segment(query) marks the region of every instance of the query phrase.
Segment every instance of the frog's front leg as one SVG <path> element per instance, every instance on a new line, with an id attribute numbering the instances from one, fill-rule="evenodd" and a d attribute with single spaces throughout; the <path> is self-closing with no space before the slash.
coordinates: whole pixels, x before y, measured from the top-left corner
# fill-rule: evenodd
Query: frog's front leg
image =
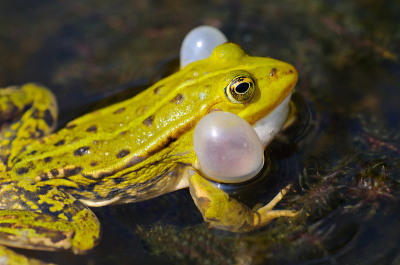
<path id="1" fill-rule="evenodd" d="M 84 205 L 69 194 L 54 187 L 40 183 L 34 183 L 27 181 L 14 181 L 10 182 L 3 182 L 0 186 L 0 243 L 7 246 L 31 249 L 48 250 L 71 250 L 76 254 L 84 253 L 95 246 L 99 240 L 100 232 L 100 225 L 98 220 L 94 214 Z"/>
<path id="2" fill-rule="evenodd" d="M 293 217 L 297 215 L 298 211 L 286 210 L 272 210 L 275 205 L 282 199 L 286 192 L 286 189 L 282 190 L 270 203 L 256 211 L 252 210 L 243 204 L 234 199 L 229 197 L 229 195 L 217 187 L 194 170 L 190 170 L 189 173 L 190 176 L 189 183 L 190 192 L 196 205 L 201 212 L 205 220 L 212 227 L 233 232 L 247 232 L 263 226 L 272 220 L 282 216 Z"/>

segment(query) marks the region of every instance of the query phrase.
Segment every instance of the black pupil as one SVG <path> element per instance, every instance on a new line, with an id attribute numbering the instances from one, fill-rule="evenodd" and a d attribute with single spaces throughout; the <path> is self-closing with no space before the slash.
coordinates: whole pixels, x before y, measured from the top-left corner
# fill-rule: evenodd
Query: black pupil
<path id="1" fill-rule="evenodd" d="M 237 93 L 243 93 L 247 92 L 247 91 L 249 88 L 250 84 L 246 82 L 242 83 L 241 83 L 235 87 L 237 88 L 235 89 Z"/>

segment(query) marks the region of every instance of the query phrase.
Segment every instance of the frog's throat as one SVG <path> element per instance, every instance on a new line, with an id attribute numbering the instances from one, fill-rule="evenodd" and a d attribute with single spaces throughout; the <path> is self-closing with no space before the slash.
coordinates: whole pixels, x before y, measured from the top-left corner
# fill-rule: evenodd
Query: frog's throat
<path id="1" fill-rule="evenodd" d="M 289 112 L 289 104 L 292 93 L 290 93 L 273 111 L 253 124 L 253 127 L 258 135 L 261 141 L 264 150 L 268 145 L 280 131 L 284 125 L 288 116 Z"/>

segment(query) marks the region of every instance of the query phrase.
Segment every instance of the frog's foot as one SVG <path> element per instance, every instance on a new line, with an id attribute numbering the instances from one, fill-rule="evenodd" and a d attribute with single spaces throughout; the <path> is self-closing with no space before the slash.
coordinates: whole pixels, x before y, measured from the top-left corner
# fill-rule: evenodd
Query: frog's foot
<path id="1" fill-rule="evenodd" d="M 232 198 L 230 198 L 228 194 L 214 186 L 211 182 L 199 175 L 200 174 L 191 170 L 189 183 L 190 191 L 196 205 L 201 212 L 206 222 L 212 227 L 233 232 L 247 232 L 266 225 L 270 221 L 282 216 L 291 217 L 297 216 L 298 212 L 290 210 L 272 210 L 275 205 L 283 198 L 290 186 L 288 186 L 283 190 L 269 203 L 255 212 L 243 204 Z"/>
<path id="2" fill-rule="evenodd" d="M 60 250 L 71 250 L 76 254 L 81 254 L 92 248 L 97 244 L 100 234 L 100 225 L 96 217 L 87 207 L 67 193 L 50 186 L 39 186 L 34 183 L 26 181 L 2 183 L 0 186 L 0 226 L 0 243 L 4 245 L 9 246 L 30 249 L 47 250 L 51 251 Z"/>
<path id="3" fill-rule="evenodd" d="M 0 264 L 9 265 L 50 265 L 52 264 L 42 262 L 42 261 L 30 258 L 28 258 L 13 251 L 5 247 L 0 245 Z"/>
<path id="4" fill-rule="evenodd" d="M 265 226 L 268 222 L 274 219 L 285 216 L 286 217 L 293 217 L 297 215 L 299 211 L 289 210 L 273 210 L 273 209 L 279 202 L 284 196 L 290 188 L 291 185 L 287 185 L 284 189 L 279 192 L 268 204 L 263 207 L 262 207 L 255 212 L 259 214 L 259 221 L 255 220 L 255 223 L 258 223 L 258 226 L 261 227 Z"/>
<path id="5" fill-rule="evenodd" d="M 44 87 L 32 83 L 26 84 L 21 87 L 9 87 L 4 89 L 0 89 L 0 171 L 3 171 L 11 167 L 13 158 L 20 153 L 23 148 L 34 139 L 37 139 L 52 132 L 56 126 L 57 118 L 57 106 L 55 98 L 51 92 Z"/>

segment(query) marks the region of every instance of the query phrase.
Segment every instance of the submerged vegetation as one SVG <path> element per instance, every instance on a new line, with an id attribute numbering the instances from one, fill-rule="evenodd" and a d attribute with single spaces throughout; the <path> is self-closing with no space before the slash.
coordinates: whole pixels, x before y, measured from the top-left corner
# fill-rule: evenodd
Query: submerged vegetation
<path id="1" fill-rule="evenodd" d="M 172 1 L 124 1 L 88 0 L 84 1 L 22 1 L 27 3 L 4 1 L 0 4 L 0 87 L 34 81 L 45 84 L 57 94 L 61 114 L 71 119 L 79 109 L 93 101 L 92 96 L 131 86 L 130 81 L 145 77 L 157 78 L 156 66 L 164 59 L 177 55 L 183 38 L 190 29 L 202 24 L 216 26 L 224 32 L 229 40 L 239 44 L 252 56 L 270 56 L 293 64 L 298 70 L 299 80 L 296 90 L 311 102 L 315 109 L 315 124 L 297 129 L 301 137 L 283 135 L 267 152 L 272 155 L 280 172 L 275 181 L 269 179 L 255 196 L 263 205 L 275 194 L 283 179 L 295 184 L 277 207 L 300 210 L 299 216 L 293 219 L 281 218 L 258 231 L 239 235 L 208 229 L 186 191 L 181 191 L 143 203 L 103 207 L 94 210 L 103 225 L 103 239 L 100 245 L 85 256 L 34 251 L 24 251 L 27 255 L 62 264 L 128 264 L 133 260 L 140 264 L 259 264 L 397 264 L 400 259 L 398 248 L 400 233 L 398 222 L 400 191 L 400 92 L 399 58 L 400 52 L 399 1 L 372 0 L 330 1 L 307 0 L 301 1 L 218 1 L 214 2 Z M 149 82 L 141 82 L 139 90 L 144 89 Z"/>
<path id="2" fill-rule="evenodd" d="M 155 225 L 150 229 L 138 229 L 138 233 L 143 240 L 143 243 L 151 253 L 164 255 L 181 264 L 266 264 L 280 264 L 285 261 L 290 263 L 311 260 L 322 260 L 346 249 L 346 245 L 351 241 L 356 245 L 360 243 L 358 233 L 364 233 L 361 228 L 377 215 L 394 215 L 392 202 L 398 204 L 400 193 L 398 166 L 392 166 L 380 158 L 366 162 L 364 156 L 360 154 L 348 156 L 333 166 L 322 165 L 314 160 L 299 177 L 299 182 L 293 189 L 292 196 L 288 196 L 283 202 L 290 209 L 296 208 L 302 212 L 294 219 L 282 218 L 260 231 L 242 235 L 235 235 L 207 229 L 205 224 L 180 228 L 172 225 Z M 352 247 L 346 251 L 355 251 Z"/>
<path id="3" fill-rule="evenodd" d="M 148 229 L 140 228 L 137 232 L 149 252 L 167 257 L 172 261 L 184 264 L 266 264 L 289 264 L 314 261 L 323 262 L 357 262 L 355 253 L 361 247 L 368 248 L 376 241 L 370 238 L 376 236 L 384 246 L 389 248 L 384 251 L 385 255 L 395 243 L 392 235 L 379 232 L 392 229 L 399 208 L 400 192 L 400 158 L 396 153 L 400 149 L 399 132 L 383 126 L 378 127 L 376 122 L 367 122 L 365 116 L 337 120 L 337 114 L 325 115 L 319 122 L 319 126 L 302 126 L 309 128 L 315 148 L 311 154 L 300 150 L 309 149 L 309 145 L 302 146 L 302 141 L 309 142 L 303 127 L 296 125 L 299 134 L 305 134 L 296 148 L 283 144 L 282 148 L 298 154 L 297 159 L 303 161 L 303 170 L 291 176 L 294 186 L 280 204 L 282 208 L 299 210 L 300 214 L 294 218 L 281 218 L 256 232 L 240 235 L 236 235 L 208 229 L 204 224 L 192 226 L 178 227 L 168 224 L 159 223 Z M 371 262 L 366 264 L 373 264 L 381 255 L 366 253 Z M 283 172 L 290 172 L 291 163 L 277 163 L 283 167 Z M 340 141 L 347 143 L 345 153 L 341 153 Z M 277 141 L 283 140 L 287 145 L 291 142 L 284 134 Z M 324 149 L 324 157 L 314 155 Z M 334 139 L 337 134 L 344 138 Z M 294 140 L 299 135 L 290 135 Z M 273 149 L 280 145 L 275 142 Z M 286 160 L 284 154 L 279 159 Z M 398 230 L 392 233 L 398 235 Z M 301 122 L 308 120 L 303 118 Z M 340 128 L 336 130 L 331 127 Z"/>

